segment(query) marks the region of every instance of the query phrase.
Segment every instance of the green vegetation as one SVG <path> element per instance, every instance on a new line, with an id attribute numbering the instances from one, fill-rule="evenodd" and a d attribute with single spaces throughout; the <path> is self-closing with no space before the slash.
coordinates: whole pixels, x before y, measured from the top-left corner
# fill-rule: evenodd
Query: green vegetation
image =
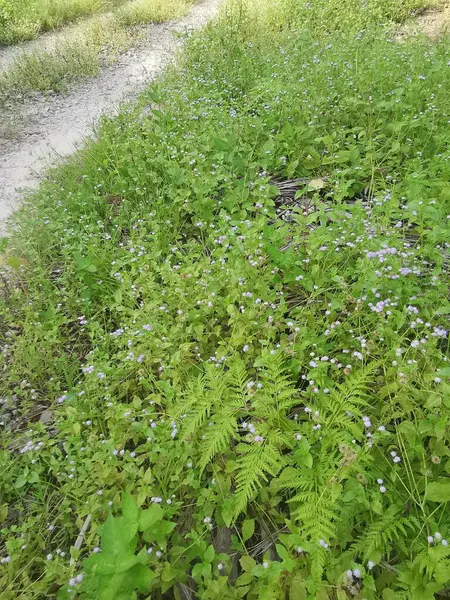
<path id="1" fill-rule="evenodd" d="M 192 0 L 46 0 L 0 0 L 0 45 L 7 45 L 16 43 L 20 41 L 33 39 L 43 32 L 57 29 L 82 17 L 110 11 L 118 13 L 119 20 L 127 24 L 145 23 L 151 21 L 165 21 L 181 14 Z"/>
<path id="2" fill-rule="evenodd" d="M 137 25 L 150 22 L 164 22 L 182 15 L 193 2 L 193 0 L 135 0 L 123 6 L 117 13 L 118 19 L 121 25 Z"/>
<path id="3" fill-rule="evenodd" d="M 137 105 L 102 123 L 99 139 L 50 177 L 16 217 L 17 231 L 4 243 L 2 325 L 2 452 L 0 585 L 5 600 L 51 597 L 109 600 L 184 598 L 431 600 L 450 586 L 449 342 L 450 88 L 450 39 L 434 44 L 424 38 L 398 45 L 375 18 L 381 2 L 372 2 L 357 30 L 311 26 L 311 21 L 293 19 L 299 3 L 292 0 L 254 16 L 254 6 L 235 1 L 219 21 L 189 40 L 180 64 L 147 90 Z M 404 13 L 381 13 L 384 20 Z"/>
<path id="4" fill-rule="evenodd" d="M 304 0 L 274 0 L 267 9 L 267 13 L 262 17 L 269 20 L 272 26 L 283 26 L 286 20 L 292 24 L 303 23 L 315 31 L 326 31 L 333 30 L 350 31 L 359 30 L 369 26 L 380 26 L 390 21 L 400 22 L 417 14 L 425 8 L 437 5 L 438 0 L 383 0 L 316 0 L 312 1 Z M 254 16 L 260 13 L 258 0 L 249 0 L 255 10 Z"/>
<path id="5" fill-rule="evenodd" d="M 163 22 L 183 15 L 191 4 L 190 0 L 133 0 L 114 13 L 106 15 L 99 15 L 69 31 L 55 42 L 54 46 L 48 49 L 43 48 L 20 54 L 8 69 L 0 74 L 0 105 L 11 104 L 32 92 L 44 92 L 48 91 L 61 92 L 67 89 L 68 85 L 78 79 L 97 75 L 103 63 L 113 63 L 120 54 L 129 48 L 138 40 L 141 33 L 138 28 L 130 27 L 151 22 Z"/>
<path id="6" fill-rule="evenodd" d="M 93 20 L 81 32 L 77 31 L 62 38 L 50 49 L 42 49 L 32 52 L 22 53 L 0 77 L 0 106 L 5 103 L 14 103 L 16 98 L 23 99 L 24 95 L 34 92 L 44 92 L 48 91 L 61 92 L 66 90 L 69 84 L 81 78 L 97 75 L 102 65 L 106 62 L 110 63 L 117 59 L 121 52 L 126 50 L 136 41 L 138 32 L 129 31 L 118 23 L 114 16 L 108 17 L 99 17 Z"/>
<path id="7" fill-rule="evenodd" d="M 43 32 L 59 28 L 82 17 L 114 9 L 124 3 L 127 0 L 0 0 L 0 45 L 6 45 L 15 43 L 19 41 L 33 39 Z"/>

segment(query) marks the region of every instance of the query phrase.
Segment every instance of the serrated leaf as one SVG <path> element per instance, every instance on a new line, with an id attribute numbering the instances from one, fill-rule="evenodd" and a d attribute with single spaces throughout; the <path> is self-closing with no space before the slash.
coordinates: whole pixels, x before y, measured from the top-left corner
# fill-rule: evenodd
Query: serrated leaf
<path id="1" fill-rule="evenodd" d="M 124 582 L 125 582 L 128 574 L 126 572 L 109 575 L 98 576 L 98 588 L 99 592 L 98 596 L 98 600 L 117 600 L 123 595 L 121 592 L 123 589 Z M 129 596 L 131 599 L 131 595 L 129 592 Z"/>
<path id="2" fill-rule="evenodd" d="M 241 557 L 239 561 L 243 570 L 247 572 L 250 572 L 256 565 L 257 564 L 255 560 L 251 557 L 247 555 L 245 555 Z"/>
<path id="3" fill-rule="evenodd" d="M 114 519 L 110 513 L 105 523 L 102 527 L 101 536 L 102 552 L 106 552 L 117 556 L 125 554 L 129 551 L 130 543 L 135 536 L 136 531 L 132 529 L 126 521 L 121 517 Z"/>
<path id="4" fill-rule="evenodd" d="M 129 552 L 126 554 L 114 555 L 105 551 L 93 555 L 87 559 L 86 564 L 88 569 L 95 569 L 95 572 L 101 575 L 108 575 L 125 572 L 133 567 L 138 561 L 138 557 Z"/>
<path id="5" fill-rule="evenodd" d="M 445 502 L 450 501 L 450 478 L 441 477 L 438 481 L 432 482 L 427 486 L 425 496 L 426 499 L 431 501 L 438 502 Z"/>
<path id="6" fill-rule="evenodd" d="M 289 600 L 306 600 L 307 596 L 306 591 L 306 584 L 301 575 L 298 572 L 293 578 L 290 585 L 289 590 Z"/>

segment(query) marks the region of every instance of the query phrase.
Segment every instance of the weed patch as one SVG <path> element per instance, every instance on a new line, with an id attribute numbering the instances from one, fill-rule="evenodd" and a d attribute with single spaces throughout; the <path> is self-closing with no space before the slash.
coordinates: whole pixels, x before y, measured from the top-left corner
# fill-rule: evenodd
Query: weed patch
<path id="1" fill-rule="evenodd" d="M 170 3 L 165 0 L 153 0 L 151 3 L 146 0 L 135 0 L 127 4 L 117 11 L 118 18 L 121 23 L 128 26 L 133 25 L 137 25 L 149 22 L 164 22 L 178 17 L 187 11 L 188 7 L 193 3 L 193 0 L 172 0 Z"/>
<path id="2" fill-rule="evenodd" d="M 22 40 L 34 39 L 42 32 L 57 29 L 68 23 L 75 21 L 79 18 L 110 10 L 123 4 L 126 0 L 26 0 L 22 1 L 16 0 L 0 0 L 0 46 L 17 43 Z"/>
<path id="3" fill-rule="evenodd" d="M 2 394 L 1 511 L 3 540 L 0 579 L 5 598 L 54 596 L 58 598 L 286 598 L 433 598 L 450 584 L 449 384 L 448 219 L 450 211 L 450 77 L 450 46 L 447 38 L 435 45 L 424 39 L 398 45 L 378 27 L 364 32 L 277 27 L 270 18 L 253 27 L 251 14 L 242 3 L 188 42 L 182 61 L 143 94 L 137 105 L 102 123 L 99 138 L 50 178 L 16 217 L 17 229 L 4 250 L 8 287 L 2 307 Z M 51 412 L 52 418 L 36 419 L 36 406 Z"/>

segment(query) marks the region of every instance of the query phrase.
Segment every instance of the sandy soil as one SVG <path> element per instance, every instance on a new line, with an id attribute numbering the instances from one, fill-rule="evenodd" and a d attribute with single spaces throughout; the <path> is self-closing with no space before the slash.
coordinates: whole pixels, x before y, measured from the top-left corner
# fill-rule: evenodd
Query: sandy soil
<path id="1" fill-rule="evenodd" d="M 450 4 L 447 4 L 439 9 L 426 11 L 418 17 L 418 27 L 420 31 L 432 39 L 436 39 L 445 33 L 450 33 Z"/>
<path id="2" fill-rule="evenodd" d="M 408 37 L 412 37 L 420 34 L 424 34 L 433 40 L 438 40 L 443 34 L 450 33 L 450 2 L 433 9 L 426 10 L 419 15 L 415 19 L 401 27 L 398 33 L 398 37 L 399 41 L 405 41 Z"/>
<path id="3" fill-rule="evenodd" d="M 23 193 L 37 187 L 47 168 L 75 151 L 85 139 L 95 133 L 95 126 L 102 114 L 114 114 L 122 103 L 134 97 L 167 66 L 180 42 L 173 34 L 199 28 L 216 15 L 223 0 L 200 0 L 184 18 L 179 21 L 147 26 L 145 41 L 123 55 L 115 65 L 102 71 L 98 77 L 87 80 L 73 88 L 68 94 L 37 98 L 24 104 L 22 112 L 22 121 L 17 134 L 13 137 L 0 139 L 0 221 L 4 222 L 17 206 Z"/>

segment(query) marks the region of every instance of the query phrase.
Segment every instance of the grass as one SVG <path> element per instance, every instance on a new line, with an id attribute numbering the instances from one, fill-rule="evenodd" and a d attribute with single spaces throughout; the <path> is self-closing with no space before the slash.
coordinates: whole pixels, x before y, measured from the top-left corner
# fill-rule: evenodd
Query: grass
<path id="1" fill-rule="evenodd" d="M 283 27 L 283 20 L 294 23 L 305 23 L 316 31 L 358 31 L 370 26 L 379 26 L 401 22 L 418 14 L 426 8 L 439 5 L 439 0 L 401 0 L 387 0 L 383 2 L 376 0 L 355 1 L 351 0 L 317 0 L 313 2 L 302 0 L 274 0 L 268 8 L 264 18 L 269 20 L 273 27 Z M 257 0 L 253 4 L 255 18 L 260 12 Z"/>
<path id="2" fill-rule="evenodd" d="M 111 14 L 97 16 L 61 36 L 52 47 L 39 49 L 22 53 L 14 61 L 0 76 L 0 106 L 14 106 L 16 100 L 34 92 L 62 92 L 73 82 L 81 78 L 96 75 L 105 62 L 109 64 L 138 40 L 141 32 L 133 27 L 150 22 L 162 22 L 179 17 L 185 13 L 190 4 L 190 0 L 133 0 Z"/>
<path id="3" fill-rule="evenodd" d="M 127 0 L 0 0 L 0 46 L 14 44 L 20 41 L 33 39 L 43 32 L 57 29 L 69 23 L 90 15 L 111 10 L 125 3 Z"/>
<path id="4" fill-rule="evenodd" d="M 0 0 L 0 46 L 15 44 L 21 41 L 34 39 L 43 32 L 55 30 L 84 17 L 107 12 L 116 12 L 119 22 L 128 25 L 142 24 L 150 21 L 161 22 L 177 17 L 184 12 L 191 0 L 23 0 Z"/>
<path id="5" fill-rule="evenodd" d="M 234 2 L 220 20 L 189 41 L 180 63 L 144 93 L 138 104 L 103 122 L 98 139 L 48 178 L 16 217 L 16 231 L 3 243 L 2 432 L 0 515 L 3 519 L 0 581 L 4 598 L 182 598 L 191 590 L 195 598 L 325 599 L 366 598 L 432 600 L 450 586 L 449 443 L 449 316 L 448 240 L 450 205 L 450 77 L 450 41 L 417 39 L 397 45 L 384 25 L 398 13 L 386 13 L 378 23 L 376 5 L 364 12 L 364 28 L 318 27 L 303 16 L 293 22 L 298 3 L 280 6 L 274 22 L 272 6 L 261 5 L 257 23 L 245 2 Z"/>
<path id="6" fill-rule="evenodd" d="M 12 64 L 0 77 L 1 84 L 0 102 L 7 103 L 13 102 L 16 97 L 22 98 L 31 92 L 64 91 L 70 84 L 78 79 L 98 74 L 100 68 L 106 57 L 109 63 L 114 61 L 120 53 L 129 48 L 136 39 L 136 32 L 130 32 L 118 24 L 114 17 L 100 17 L 90 22 L 82 31 L 76 31 L 58 41 L 53 48 L 24 53 L 18 56 Z"/>
<path id="7" fill-rule="evenodd" d="M 193 0 L 172 0 L 168 3 L 167 0 L 152 0 L 150 3 L 149 0 L 133 0 L 122 7 L 117 12 L 118 18 L 121 24 L 128 26 L 143 24 L 149 22 L 164 22 L 176 18 L 185 13 L 189 5 L 192 4 Z"/>

